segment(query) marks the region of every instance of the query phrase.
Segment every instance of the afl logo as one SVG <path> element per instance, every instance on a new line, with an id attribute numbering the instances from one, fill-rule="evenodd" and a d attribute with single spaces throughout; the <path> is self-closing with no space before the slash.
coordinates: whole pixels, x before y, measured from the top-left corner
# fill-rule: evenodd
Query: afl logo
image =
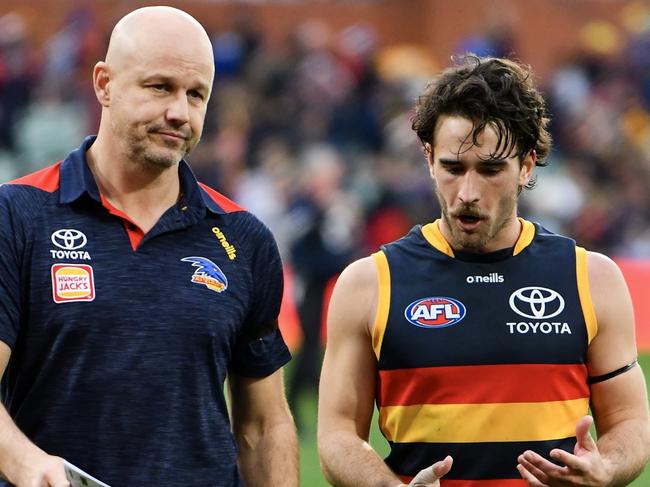
<path id="1" fill-rule="evenodd" d="M 565 304 L 563 297 L 557 292 L 548 288 L 532 286 L 521 288 L 511 294 L 509 301 L 511 309 L 523 317 L 535 319 L 546 319 L 554 317 L 558 315 L 564 310 Z"/>
<path id="2" fill-rule="evenodd" d="M 75 250 L 85 246 L 87 242 L 87 238 L 81 231 L 74 229 L 60 229 L 51 234 L 51 240 L 54 245 L 65 250 Z"/>
<path id="3" fill-rule="evenodd" d="M 413 325 L 424 328 L 439 328 L 448 327 L 458 323 L 464 318 L 466 311 L 465 306 L 459 301 L 453 298 L 441 297 L 429 297 L 412 302 L 405 310 L 405 317 Z"/>

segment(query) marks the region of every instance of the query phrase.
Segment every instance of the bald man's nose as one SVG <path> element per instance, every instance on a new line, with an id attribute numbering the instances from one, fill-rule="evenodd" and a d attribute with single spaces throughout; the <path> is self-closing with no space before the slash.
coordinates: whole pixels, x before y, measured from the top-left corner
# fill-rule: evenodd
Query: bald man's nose
<path id="1" fill-rule="evenodd" d="M 189 105 L 186 92 L 180 91 L 169 98 L 169 104 L 167 108 L 166 115 L 167 119 L 174 122 L 179 125 L 189 122 Z"/>

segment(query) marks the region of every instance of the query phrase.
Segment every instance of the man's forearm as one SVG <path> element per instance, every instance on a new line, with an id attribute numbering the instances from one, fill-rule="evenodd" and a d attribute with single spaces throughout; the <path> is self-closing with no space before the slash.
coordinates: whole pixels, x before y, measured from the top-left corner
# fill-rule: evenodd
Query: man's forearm
<path id="1" fill-rule="evenodd" d="M 4 478 L 10 481 L 15 481 L 20 474 L 19 472 L 30 467 L 33 462 L 35 457 L 47 455 L 30 441 L 20 430 L 9 415 L 4 406 L 0 405 L 0 472 Z"/>
<path id="2" fill-rule="evenodd" d="M 319 438 L 319 454 L 323 471 L 328 481 L 336 487 L 395 487 L 403 485 L 400 481 L 368 443 L 354 434 L 338 432 Z"/>
<path id="3" fill-rule="evenodd" d="M 650 456 L 650 435 L 648 431 L 648 422 L 639 420 L 629 420 L 619 424 L 598 439 L 597 445 L 612 479 L 608 486 L 615 487 L 627 485 L 642 472 Z"/>
<path id="4" fill-rule="evenodd" d="M 291 420 L 270 425 L 259 432 L 242 433 L 236 436 L 239 448 L 239 465 L 247 486 L 252 487 L 298 487 L 299 483 L 298 450 L 298 443 L 295 428 Z"/>

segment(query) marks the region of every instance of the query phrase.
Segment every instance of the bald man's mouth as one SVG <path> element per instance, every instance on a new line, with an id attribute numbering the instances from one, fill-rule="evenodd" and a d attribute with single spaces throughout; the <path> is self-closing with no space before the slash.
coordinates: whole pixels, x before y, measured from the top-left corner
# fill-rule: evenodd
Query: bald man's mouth
<path id="1" fill-rule="evenodd" d="M 180 130 L 173 128 L 162 126 L 153 126 L 148 129 L 149 133 L 159 134 L 165 138 L 174 139 L 189 140 L 191 135 L 185 131 Z"/>
<path id="2" fill-rule="evenodd" d="M 154 133 L 158 134 L 166 138 L 182 140 L 187 140 L 188 137 L 185 134 L 176 132 L 168 131 L 155 131 Z"/>

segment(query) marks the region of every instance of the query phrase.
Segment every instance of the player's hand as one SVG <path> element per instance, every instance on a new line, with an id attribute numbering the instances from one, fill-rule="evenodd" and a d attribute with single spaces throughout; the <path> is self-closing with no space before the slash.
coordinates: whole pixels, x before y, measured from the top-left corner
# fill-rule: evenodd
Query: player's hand
<path id="1" fill-rule="evenodd" d="M 410 487 L 439 487 L 440 483 L 439 479 L 443 476 L 448 473 L 451 468 L 453 461 L 452 456 L 447 456 L 446 458 L 420 471 L 407 486 Z"/>
<path id="2" fill-rule="evenodd" d="M 518 464 L 517 468 L 521 476 L 533 487 L 559 487 L 586 486 L 601 487 L 608 484 L 608 473 L 595 441 L 588 430 L 593 422 L 592 416 L 585 416 L 578 421 L 576 428 L 576 436 L 577 440 L 573 454 L 560 449 L 553 449 L 550 453 L 551 458 L 565 466 L 560 466 L 531 451 L 527 451 L 518 457 Z"/>
<path id="3" fill-rule="evenodd" d="M 64 461 L 62 458 L 49 455 L 43 453 L 35 457 L 30 457 L 27 461 L 25 467 L 18 472 L 15 479 L 10 479 L 16 487 L 71 487 L 67 479 L 64 468 Z"/>

